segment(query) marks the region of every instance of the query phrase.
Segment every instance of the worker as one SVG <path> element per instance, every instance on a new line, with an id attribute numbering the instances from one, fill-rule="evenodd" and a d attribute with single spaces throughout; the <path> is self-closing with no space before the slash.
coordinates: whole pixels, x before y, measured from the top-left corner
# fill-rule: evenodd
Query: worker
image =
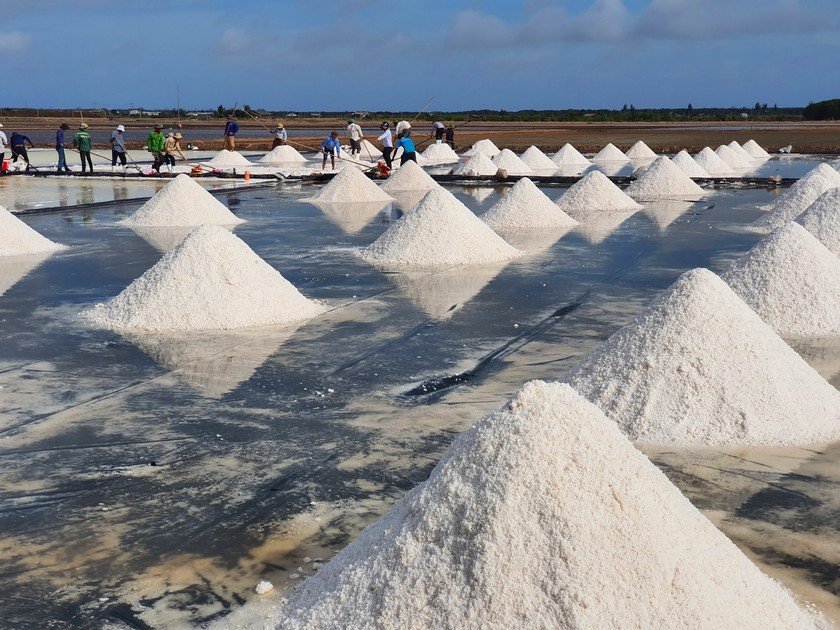
<path id="1" fill-rule="evenodd" d="M 34 148 L 34 145 L 28 137 L 18 132 L 13 132 L 10 139 L 10 143 L 12 156 L 12 162 L 15 162 L 20 155 L 23 158 L 26 164 L 26 171 L 30 171 L 30 162 L 26 147 L 26 143 L 29 143 L 30 148 Z"/>
<path id="2" fill-rule="evenodd" d="M 56 141 L 55 146 L 58 156 L 56 173 L 66 172 L 65 173 L 71 172 L 66 162 L 65 147 L 65 133 L 70 127 L 66 122 L 62 122 L 59 127 L 56 133 Z"/>
<path id="3" fill-rule="evenodd" d="M 285 129 L 283 124 L 278 122 L 275 129 L 273 133 L 274 137 L 272 145 L 272 150 L 278 146 L 286 145 L 287 141 L 287 133 Z"/>
<path id="4" fill-rule="evenodd" d="M 122 125 L 118 125 L 111 135 L 110 141 L 112 148 L 112 172 L 116 165 L 117 161 L 119 161 L 124 171 L 127 163 L 125 139 L 124 137 L 125 127 Z"/>
<path id="5" fill-rule="evenodd" d="M 164 154 L 163 158 L 164 164 L 169 165 L 169 172 L 171 173 L 175 165 L 175 154 L 177 142 L 174 131 L 167 134 L 167 135 L 164 141 Z"/>
<path id="6" fill-rule="evenodd" d="M 235 151 L 235 136 L 239 130 L 239 126 L 238 124 L 232 115 L 227 115 L 227 120 L 224 131 L 224 149 L 231 151 Z"/>
<path id="7" fill-rule="evenodd" d="M 184 156 L 180 142 L 183 138 L 183 136 L 180 132 L 176 132 L 174 135 L 175 144 L 174 142 L 173 154 L 177 154 L 181 161 L 186 161 L 186 157 Z"/>
<path id="8" fill-rule="evenodd" d="M 2 130 L 3 126 L 4 125 L 0 124 L 0 175 L 5 174 L 5 170 L 1 167 L 4 163 L 5 155 L 5 148 L 8 143 L 8 139 L 6 135 Z"/>
<path id="9" fill-rule="evenodd" d="M 348 120 L 347 129 L 350 140 L 351 148 L 351 157 L 361 153 L 361 142 L 364 136 L 361 127 L 356 123 L 354 117 Z"/>
<path id="10" fill-rule="evenodd" d="M 440 121 L 435 121 L 433 124 L 432 131 L 435 138 L 436 144 L 441 144 L 444 136 L 445 129 L 445 125 Z"/>
<path id="11" fill-rule="evenodd" d="M 383 121 L 380 126 L 380 128 L 383 132 L 377 139 L 383 144 L 383 158 L 388 169 L 392 169 L 392 161 L 391 157 L 393 150 L 393 137 L 388 121 Z"/>
<path id="12" fill-rule="evenodd" d="M 331 159 L 332 169 L 335 170 L 335 159 L 341 150 L 341 146 L 338 138 L 339 134 L 334 130 L 321 144 L 321 149 L 323 153 L 322 172 L 325 168 L 328 155 Z"/>
<path id="13" fill-rule="evenodd" d="M 410 137 L 411 133 L 411 128 L 409 123 L 405 121 L 401 121 L 398 125 L 398 129 L 402 129 L 398 133 L 398 139 L 395 146 L 397 150 L 401 148 L 404 150 L 401 156 L 400 166 L 404 165 L 406 162 L 411 161 L 417 162 L 416 155 L 416 149 L 413 141 Z"/>
<path id="14" fill-rule="evenodd" d="M 446 128 L 445 134 L 445 138 L 446 142 L 453 150 L 455 149 L 454 134 L 455 133 L 453 125 L 449 124 Z"/>
<path id="15" fill-rule="evenodd" d="M 156 124 L 153 131 L 147 136 L 146 149 L 153 155 L 153 160 L 152 169 L 160 173 L 160 168 L 164 161 L 164 145 L 165 139 L 162 133 L 163 125 L 161 124 Z"/>
<path id="16" fill-rule="evenodd" d="M 81 169 L 82 174 L 86 174 L 86 168 L 89 164 L 90 173 L 94 173 L 91 156 L 92 144 L 92 139 L 88 131 L 88 124 L 83 122 L 79 125 L 79 130 L 75 135 L 73 141 L 73 145 L 79 153 L 81 158 Z"/>

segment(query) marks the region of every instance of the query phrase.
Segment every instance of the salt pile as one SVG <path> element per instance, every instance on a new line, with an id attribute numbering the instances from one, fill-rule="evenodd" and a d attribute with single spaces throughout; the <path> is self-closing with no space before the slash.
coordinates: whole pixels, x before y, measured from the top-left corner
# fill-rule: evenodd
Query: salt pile
<path id="1" fill-rule="evenodd" d="M 323 306 L 306 298 L 278 272 L 265 262 L 237 237 L 222 227 L 205 225 L 196 229 L 177 247 L 110 301 L 99 304 L 82 314 L 88 320 L 105 328 L 163 331 L 218 330 L 288 324 L 308 319 L 325 311 Z"/>
<path id="2" fill-rule="evenodd" d="M 533 228 L 546 227 L 570 228 L 578 223 L 564 212 L 529 179 L 526 177 L 521 179 L 495 204 L 481 217 L 484 222 L 495 230 L 509 228 Z"/>
<path id="3" fill-rule="evenodd" d="M 438 187 L 438 183 L 415 162 L 407 162 L 404 166 L 393 172 L 381 186 L 381 189 L 389 193 L 394 193 L 404 191 L 419 191 L 428 190 Z"/>
<path id="4" fill-rule="evenodd" d="M 304 199 L 304 201 L 316 202 L 343 203 L 352 202 L 356 203 L 389 202 L 394 199 L 385 192 L 357 168 L 343 168 L 322 188 L 312 196 Z"/>
<path id="5" fill-rule="evenodd" d="M 534 171 L 548 171 L 553 172 L 557 170 L 557 165 L 544 153 L 538 148 L 538 147 L 531 145 L 519 158 Z"/>
<path id="6" fill-rule="evenodd" d="M 727 164 L 734 169 L 742 169 L 751 167 L 751 163 L 726 145 L 720 145 L 714 152 Z"/>
<path id="7" fill-rule="evenodd" d="M 491 159 L 498 169 L 504 169 L 509 175 L 530 175 L 534 173 L 531 167 L 520 159 L 515 153 L 508 149 L 504 149 L 498 155 Z"/>
<path id="8" fill-rule="evenodd" d="M 689 197 L 697 200 L 704 194 L 703 189 L 694 182 L 668 158 L 663 156 L 657 159 L 644 173 L 640 178 L 630 184 L 625 191 L 627 195 L 638 200 L 646 200 Z"/>
<path id="9" fill-rule="evenodd" d="M 362 139 L 361 144 L 361 151 L 360 155 L 367 159 L 372 160 L 380 159 L 383 155 L 382 151 L 377 147 L 366 139 Z"/>
<path id="10" fill-rule="evenodd" d="M 490 158 L 483 153 L 479 152 L 474 155 L 465 163 L 454 169 L 453 173 L 457 175 L 478 176 L 492 176 L 497 173 L 498 167 L 494 164 Z"/>
<path id="11" fill-rule="evenodd" d="M 510 246 L 450 193 L 440 186 L 428 192 L 419 204 L 385 232 L 361 254 L 364 259 L 371 263 L 387 267 L 429 267 L 455 265 L 468 265 L 492 263 L 511 259 L 521 255 L 520 251 Z"/>
<path id="12" fill-rule="evenodd" d="M 643 141 L 639 140 L 625 153 L 626 157 L 632 160 L 656 159 L 658 157 L 656 153 L 651 150 Z"/>
<path id="13" fill-rule="evenodd" d="M 695 161 L 712 177 L 728 177 L 736 175 L 733 169 L 709 147 L 706 147 L 694 156 Z"/>
<path id="14" fill-rule="evenodd" d="M 119 222 L 121 225 L 134 226 L 187 227 L 206 224 L 221 225 L 233 225 L 246 222 L 237 217 L 222 203 L 188 175 L 180 174 L 168 183 L 131 215 Z"/>
<path id="15" fill-rule="evenodd" d="M 772 233 L 752 248 L 745 256 L 734 262 L 722 276 L 723 280 L 768 324 L 780 335 L 787 337 L 840 337 L 840 259 L 799 223 L 790 222 Z"/>
<path id="16" fill-rule="evenodd" d="M 556 202 L 560 209 L 573 218 L 580 220 L 576 215 L 579 211 L 593 211 L 600 213 L 635 211 L 641 208 L 641 205 L 628 196 L 604 175 L 598 171 L 592 171 L 568 189 Z"/>
<path id="17" fill-rule="evenodd" d="M 210 160 L 205 164 L 212 167 L 222 169 L 226 168 L 249 167 L 254 165 L 246 158 L 238 152 L 224 149 Z"/>
<path id="18" fill-rule="evenodd" d="M 840 257 L 840 188 L 833 188 L 824 193 L 804 212 L 797 217 L 796 221 L 803 226 L 812 234 L 818 238 L 824 245 L 836 255 Z"/>
<path id="19" fill-rule="evenodd" d="M 500 153 L 500 149 L 489 139 L 481 139 L 472 145 L 472 149 L 467 153 L 470 155 L 474 155 L 481 152 L 491 158 L 494 157 Z"/>
<path id="20" fill-rule="evenodd" d="M 672 158 L 672 162 L 687 175 L 692 178 L 709 178 L 710 174 L 692 158 L 690 154 L 685 150 L 682 150 Z"/>
<path id="21" fill-rule="evenodd" d="M 589 160 L 582 155 L 575 147 L 568 143 L 567 143 L 551 157 L 552 161 L 559 166 L 563 167 L 580 166 L 588 166 L 592 164 Z"/>
<path id="22" fill-rule="evenodd" d="M 422 152 L 422 157 L 430 164 L 441 164 L 458 163 L 460 159 L 456 152 L 451 148 L 449 144 L 442 143 L 440 144 L 432 144 Z"/>
<path id="23" fill-rule="evenodd" d="M 825 442 L 840 438 L 840 393 L 822 378 L 717 276 L 706 269 L 695 269 L 685 273 L 630 324 L 622 328 L 562 379 L 599 407 L 635 442 L 678 446 L 797 445 Z"/>
<path id="24" fill-rule="evenodd" d="M 627 162 L 628 160 L 627 156 L 619 149 L 611 143 L 609 143 L 598 152 L 592 159 L 593 162 Z"/>
<path id="25" fill-rule="evenodd" d="M 258 161 L 263 164 L 305 163 L 308 160 L 293 147 L 288 145 L 281 145 L 276 147 Z"/>
<path id="26" fill-rule="evenodd" d="M 840 174 L 828 165 L 823 163 L 810 171 L 764 208 L 769 213 L 750 225 L 750 229 L 758 232 L 767 233 L 796 218 L 802 213 L 824 193 L 834 188 L 840 187 Z"/>
<path id="27" fill-rule="evenodd" d="M 752 155 L 751 155 L 737 142 L 733 140 L 726 145 L 731 149 L 743 159 L 747 165 L 751 166 L 755 160 Z"/>
<path id="28" fill-rule="evenodd" d="M 770 154 L 757 143 L 751 139 L 743 144 L 743 149 L 751 156 L 756 159 L 766 159 L 770 158 Z"/>
<path id="29" fill-rule="evenodd" d="M 735 545 L 714 527 L 644 455 L 637 451 L 601 413 L 567 386 L 536 381 L 526 384 L 504 408 L 479 420 L 452 444 L 427 480 L 410 491 L 388 512 L 309 579 L 268 619 L 252 619 L 242 626 L 333 629 L 354 628 L 739 628 L 816 628 L 819 621 L 798 606 L 786 589 L 762 573 Z"/>
<path id="30" fill-rule="evenodd" d="M 15 216 L 4 207 L 0 205 L 0 257 L 11 256 L 20 256 L 50 253 L 66 249 L 66 246 L 55 243 L 40 234 Z"/>

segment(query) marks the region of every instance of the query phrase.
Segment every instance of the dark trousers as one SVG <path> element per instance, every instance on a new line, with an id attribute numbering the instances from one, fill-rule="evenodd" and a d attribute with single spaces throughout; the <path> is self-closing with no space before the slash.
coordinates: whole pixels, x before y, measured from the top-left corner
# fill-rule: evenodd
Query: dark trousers
<path id="1" fill-rule="evenodd" d="M 3 170 L 2 169 L 2 165 L 4 161 L 5 157 L 5 152 L 0 152 L 0 175 L 4 174 Z"/>
<path id="2" fill-rule="evenodd" d="M 383 158 L 389 170 L 392 166 L 392 157 L 393 147 L 383 147 Z"/>
<path id="3" fill-rule="evenodd" d="M 27 169 L 28 171 L 30 161 L 29 160 L 27 151 L 25 146 L 21 145 L 17 146 L 11 146 L 12 154 L 12 162 L 16 161 L 18 156 L 21 156 L 27 164 Z"/>
<path id="4" fill-rule="evenodd" d="M 351 155 L 361 154 L 361 140 L 355 140 L 351 138 L 350 140 L 351 150 Z"/>
<path id="5" fill-rule="evenodd" d="M 160 168 L 164 161 L 163 152 L 153 152 L 153 160 L 152 169 L 158 172 Z"/>
<path id="6" fill-rule="evenodd" d="M 93 166 L 90 151 L 86 151 L 78 150 L 81 158 L 81 165 L 83 174 L 86 170 L 86 161 L 89 166 L 90 172 L 93 173 Z"/>
<path id="7" fill-rule="evenodd" d="M 175 166 L 175 159 L 173 155 L 169 154 L 165 154 L 163 160 L 164 163 L 173 167 Z"/>
<path id="8" fill-rule="evenodd" d="M 416 157 L 416 152 L 409 152 L 411 153 L 404 152 L 401 157 L 400 166 L 404 165 L 406 162 L 411 161 L 417 162 Z"/>
<path id="9" fill-rule="evenodd" d="M 112 167 L 116 165 L 118 160 L 122 166 L 126 166 L 127 160 L 125 152 L 119 152 L 112 149 Z"/>
<path id="10" fill-rule="evenodd" d="M 436 141 L 438 141 L 442 139 L 444 135 L 445 129 L 443 128 L 436 128 L 435 131 L 435 137 Z"/>
<path id="11" fill-rule="evenodd" d="M 277 148 L 275 147 L 286 145 L 286 141 L 275 137 L 273 140 L 272 145 L 272 149 Z"/>
<path id="12" fill-rule="evenodd" d="M 56 146 L 56 150 L 58 155 L 57 171 L 65 170 L 63 171 L 69 171 L 66 160 L 65 149 L 63 146 Z"/>

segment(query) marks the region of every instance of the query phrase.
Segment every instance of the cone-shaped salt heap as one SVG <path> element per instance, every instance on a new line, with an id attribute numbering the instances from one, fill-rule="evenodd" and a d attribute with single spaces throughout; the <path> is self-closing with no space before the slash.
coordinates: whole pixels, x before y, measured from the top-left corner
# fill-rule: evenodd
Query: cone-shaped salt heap
<path id="1" fill-rule="evenodd" d="M 573 218 L 579 210 L 594 210 L 602 213 L 636 211 L 642 206 L 628 196 L 604 175 L 598 171 L 592 171 L 568 189 L 556 202 L 560 209 Z"/>
<path id="2" fill-rule="evenodd" d="M 692 178 L 709 178 L 710 174 L 701 166 L 695 161 L 687 151 L 683 149 L 672 158 L 672 162 L 687 175 Z"/>
<path id="3" fill-rule="evenodd" d="M 810 171 L 764 208 L 770 212 L 756 221 L 749 226 L 752 230 L 766 234 L 796 218 L 802 213 L 825 192 L 834 188 L 840 187 L 840 174 L 830 166 L 823 163 Z"/>
<path id="4" fill-rule="evenodd" d="M 752 248 L 745 256 L 734 262 L 722 276 L 723 280 L 767 323 L 780 335 L 786 337 L 840 337 L 840 259 L 799 223 L 790 222 L 772 233 Z"/>
<path id="5" fill-rule="evenodd" d="M 619 149 L 611 143 L 609 143 L 598 152 L 592 159 L 593 162 L 627 162 L 628 160 L 627 156 Z"/>
<path id="6" fill-rule="evenodd" d="M 726 145 L 731 149 L 743 159 L 747 165 L 752 166 L 756 159 L 751 155 L 737 142 L 733 140 Z"/>
<path id="7" fill-rule="evenodd" d="M 211 167 L 223 169 L 227 168 L 248 167 L 253 165 L 250 161 L 238 152 L 225 149 L 223 149 L 210 160 L 206 164 Z"/>
<path id="8" fill-rule="evenodd" d="M 437 182 L 416 163 L 412 161 L 410 161 L 392 173 L 385 182 L 381 185 L 381 189 L 389 193 L 395 193 L 407 191 L 419 191 L 428 190 L 438 187 Z"/>
<path id="9" fill-rule="evenodd" d="M 635 200 L 671 199 L 675 198 L 682 199 L 687 198 L 698 199 L 704 195 L 703 189 L 694 182 L 668 158 L 663 156 L 656 159 L 638 180 L 631 183 L 624 192 Z"/>
<path id="10" fill-rule="evenodd" d="M 334 203 L 368 203 L 393 201 L 392 197 L 385 192 L 357 168 L 350 167 L 342 169 L 322 188 L 312 196 L 303 201 Z"/>
<path id="11" fill-rule="evenodd" d="M 236 236 L 219 226 L 202 226 L 193 231 L 183 242 L 112 300 L 98 305 L 82 315 L 90 321 L 107 328 L 164 331 L 219 330 L 287 324 L 312 318 L 325 310 L 323 306 L 307 299 L 277 271 L 265 262 Z"/>
<path id="12" fill-rule="evenodd" d="M 687 446 L 802 445 L 840 439 L 840 394 L 795 352 L 717 276 L 704 268 L 687 272 L 629 324 L 616 333 L 562 379 L 603 410 L 633 441 L 651 444 Z"/>
<path id="13" fill-rule="evenodd" d="M 770 158 L 770 154 L 757 143 L 751 139 L 744 143 L 743 146 L 744 150 L 755 159 L 766 159 Z"/>
<path id="14" fill-rule="evenodd" d="M 715 151 L 716 154 L 733 169 L 744 169 L 753 166 L 747 160 L 726 145 L 720 145 Z"/>
<path id="15" fill-rule="evenodd" d="M 492 159 L 493 163 L 500 169 L 504 169 L 509 175 L 532 175 L 534 171 L 512 151 L 508 149 L 503 149 L 499 154 Z"/>
<path id="16" fill-rule="evenodd" d="M 259 163 L 268 165 L 275 164 L 298 163 L 304 163 L 308 160 L 293 147 L 288 145 L 281 145 L 276 147 L 259 160 Z"/>
<path id="17" fill-rule="evenodd" d="M 169 227 L 188 227 L 208 224 L 217 225 L 233 225 L 246 222 L 237 217 L 222 203 L 188 175 L 180 174 L 167 184 L 130 216 L 122 220 L 120 224 L 128 226 Z"/>
<path id="18" fill-rule="evenodd" d="M 512 259 L 522 254 L 503 240 L 450 193 L 441 187 L 429 191 L 420 203 L 385 232 L 373 243 L 362 252 L 362 257 L 369 262 L 383 267 L 436 267 L 440 266 L 486 264 Z"/>
<path id="19" fill-rule="evenodd" d="M 659 156 L 650 149 L 648 145 L 639 139 L 626 153 L 626 157 L 632 160 L 651 160 L 655 159 Z"/>
<path id="20" fill-rule="evenodd" d="M 735 176 L 734 170 L 724 161 L 709 147 L 706 147 L 694 156 L 695 161 L 708 172 L 711 177 L 728 177 Z"/>
<path id="21" fill-rule="evenodd" d="M 479 420 L 450 446 L 427 480 L 408 492 L 397 504 L 300 587 L 269 619 L 239 619 L 239 627 L 335 630 L 347 628 L 551 628 L 569 630 L 596 628 L 730 628 L 815 629 L 822 619 L 801 609 L 783 587 L 765 575 L 690 503 L 659 469 L 629 443 L 598 409 L 564 385 L 534 381 L 526 384 L 504 408 Z"/>
<path id="22" fill-rule="evenodd" d="M 47 254 L 66 249 L 66 246 L 58 244 L 41 235 L 2 206 L 0 206 L 0 257 L 13 256 L 21 256 Z"/>
<path id="23" fill-rule="evenodd" d="M 445 164 L 456 163 L 460 161 L 459 157 L 449 144 L 444 143 L 436 144 L 431 145 L 423 151 L 422 155 L 429 164 Z"/>
<path id="24" fill-rule="evenodd" d="M 557 170 L 557 165 L 544 153 L 538 148 L 538 147 L 531 145 L 519 158 L 534 171 L 544 171 L 553 172 Z"/>
<path id="25" fill-rule="evenodd" d="M 580 166 L 584 167 L 592 164 L 593 163 L 580 153 L 575 147 L 568 143 L 566 143 L 563 147 L 554 154 L 551 159 L 557 165 L 561 167 L 565 167 Z"/>
<path id="26" fill-rule="evenodd" d="M 568 228 L 574 227 L 578 223 L 564 212 L 529 179 L 526 177 L 521 179 L 495 204 L 480 218 L 493 229 Z"/>
<path id="27" fill-rule="evenodd" d="M 481 139 L 472 145 L 470 155 L 474 155 L 477 153 L 482 153 L 491 158 L 494 157 L 500 153 L 500 149 L 489 139 Z"/>
<path id="28" fill-rule="evenodd" d="M 383 155 L 382 151 L 377 147 L 366 139 L 361 139 L 361 151 L 360 156 L 367 160 L 375 160 L 381 158 Z"/>
<path id="29" fill-rule="evenodd" d="M 468 161 L 454 169 L 453 173 L 457 175 L 476 176 L 492 176 L 497 173 L 498 168 L 488 156 L 483 153 L 478 152 L 467 160 Z"/>
<path id="30" fill-rule="evenodd" d="M 836 255 L 840 257 L 840 188 L 835 188 L 825 192 L 795 220 L 815 236 L 830 250 Z"/>

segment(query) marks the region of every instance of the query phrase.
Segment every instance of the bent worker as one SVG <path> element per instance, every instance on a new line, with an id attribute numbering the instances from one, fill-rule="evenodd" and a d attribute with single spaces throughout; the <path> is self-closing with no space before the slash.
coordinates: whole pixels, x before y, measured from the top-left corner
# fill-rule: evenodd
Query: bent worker
<path id="1" fill-rule="evenodd" d="M 383 144 L 383 158 L 388 169 L 392 169 L 392 161 L 391 157 L 393 150 L 393 137 L 388 121 L 383 121 L 380 126 L 380 128 L 383 132 L 377 139 Z"/>
<path id="2" fill-rule="evenodd" d="M 332 169 L 335 170 L 335 160 L 341 149 L 341 146 L 338 137 L 338 132 L 333 131 L 321 144 L 321 149 L 323 153 L 322 170 L 324 170 L 327 162 L 327 157 L 329 156 L 331 160 Z"/>
<path id="3" fill-rule="evenodd" d="M 272 149 L 273 149 L 279 146 L 286 145 L 287 141 L 287 133 L 285 129 L 283 124 L 278 122 L 275 129 L 273 133 L 274 137 L 272 144 Z"/>
<path id="4" fill-rule="evenodd" d="M 56 141 L 55 146 L 58 156 L 56 173 L 66 172 L 64 173 L 71 172 L 66 162 L 65 145 L 65 133 L 70 127 L 66 122 L 60 123 L 60 125 L 56 133 Z"/>
<path id="5" fill-rule="evenodd" d="M 153 155 L 153 160 L 152 169 L 160 173 L 160 168 L 164 161 L 164 145 L 165 139 L 162 133 L 163 124 L 156 124 L 153 131 L 147 136 L 146 149 Z"/>
<path id="6" fill-rule="evenodd" d="M 186 161 L 186 157 L 184 156 L 180 142 L 183 139 L 183 135 L 179 132 L 174 133 L 174 140 L 173 155 L 177 154 L 181 161 Z"/>
<path id="7" fill-rule="evenodd" d="M 433 124 L 432 131 L 435 138 L 436 144 L 441 144 L 444 136 L 445 126 L 441 121 L 435 121 Z"/>
<path id="8" fill-rule="evenodd" d="M 351 147 L 351 157 L 361 153 L 361 142 L 364 136 L 361 127 L 356 123 L 354 117 L 348 120 L 347 132 L 348 131 Z"/>
<path id="9" fill-rule="evenodd" d="M 125 139 L 124 137 L 125 127 L 122 125 L 118 125 L 113 133 L 112 131 L 110 140 L 112 148 L 112 172 L 116 165 L 117 161 L 119 161 L 125 172 L 126 162 L 127 164 Z"/>
<path id="10" fill-rule="evenodd" d="M 411 161 L 417 162 L 415 145 L 410 136 L 411 134 L 411 128 L 409 123 L 405 121 L 401 121 L 398 125 L 398 139 L 395 146 L 397 150 L 401 148 L 404 150 L 401 156 L 400 166 L 404 165 L 406 162 Z"/>
<path id="11" fill-rule="evenodd" d="M 79 153 L 81 158 L 81 170 L 82 174 L 86 174 L 86 168 L 88 165 L 91 175 L 94 171 L 91 157 L 92 143 L 92 139 L 88 131 L 88 127 L 87 123 L 80 123 L 79 130 L 75 135 L 73 141 L 73 145 Z"/>
<path id="12" fill-rule="evenodd" d="M 235 151 L 235 136 L 239 130 L 239 126 L 238 124 L 232 115 L 228 115 L 224 131 L 224 148 L 230 151 Z"/>
<path id="13" fill-rule="evenodd" d="M 167 134 L 167 135 L 164 141 L 164 154 L 163 158 L 164 164 L 169 165 L 169 172 L 171 173 L 175 165 L 175 158 L 174 154 L 176 149 L 177 142 L 174 131 Z"/>
<path id="14" fill-rule="evenodd" d="M 454 132 L 455 134 L 454 128 L 452 124 L 447 126 L 445 133 L 445 139 L 447 144 L 454 150 L 455 149 Z"/>
<path id="15" fill-rule="evenodd" d="M 30 171 L 30 162 L 26 147 L 26 143 L 29 143 L 30 148 L 34 148 L 34 145 L 28 137 L 18 132 L 13 132 L 10 139 L 10 143 L 12 155 L 12 162 L 15 162 L 20 155 L 23 158 L 26 164 L 26 171 Z"/>

